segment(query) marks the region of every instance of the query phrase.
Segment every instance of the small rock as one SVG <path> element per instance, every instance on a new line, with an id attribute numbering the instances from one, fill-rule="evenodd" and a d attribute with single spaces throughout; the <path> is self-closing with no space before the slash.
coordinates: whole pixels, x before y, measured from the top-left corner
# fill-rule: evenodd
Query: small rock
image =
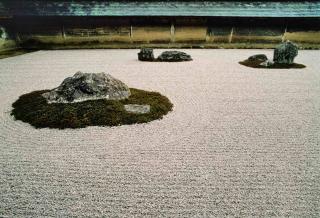
<path id="1" fill-rule="evenodd" d="M 149 48 L 142 48 L 138 54 L 138 60 L 143 61 L 154 61 L 155 57 L 154 59 L 153 49 Z"/>
<path id="2" fill-rule="evenodd" d="M 128 98 L 131 95 L 130 90 L 127 85 L 111 76 L 110 74 L 98 73 L 87 73 L 77 72 L 74 76 L 66 78 L 58 87 L 41 95 L 47 99 L 48 103 L 69 103 L 80 102 L 88 100 L 104 99 L 113 100 L 119 100 Z"/>
<path id="3" fill-rule="evenodd" d="M 167 62 L 177 62 L 186 61 L 190 61 L 192 60 L 191 56 L 183 52 L 177 51 L 164 51 L 160 56 L 159 55 L 157 59 L 158 61 Z"/>
<path id="4" fill-rule="evenodd" d="M 294 62 L 294 58 L 298 55 L 298 47 L 293 43 L 289 41 L 286 41 L 275 48 L 274 53 L 273 61 L 276 63 L 285 64 L 291 64 Z"/>
<path id="5" fill-rule="evenodd" d="M 142 114 L 149 113 L 150 111 L 150 105 L 146 105 L 132 104 L 126 104 L 128 105 L 124 105 L 126 111 L 132 113 L 138 114 Z"/>
<path id="6" fill-rule="evenodd" d="M 248 60 L 253 61 L 267 61 L 268 59 L 266 55 L 264 54 L 255 54 L 257 55 L 253 55 L 248 58 Z"/>
<path id="7" fill-rule="evenodd" d="M 275 63 L 271 60 L 267 59 L 267 60 L 259 64 L 260 66 L 269 67 L 273 65 Z"/>

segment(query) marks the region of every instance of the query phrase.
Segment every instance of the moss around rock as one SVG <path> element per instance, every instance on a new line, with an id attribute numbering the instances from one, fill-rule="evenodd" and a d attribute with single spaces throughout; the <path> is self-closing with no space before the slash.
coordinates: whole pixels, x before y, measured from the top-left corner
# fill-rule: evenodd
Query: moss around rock
<path id="1" fill-rule="evenodd" d="M 289 41 L 282 43 L 275 48 L 273 60 L 269 60 L 266 55 L 262 54 L 259 54 L 251 56 L 247 59 L 243 61 L 242 61 L 238 63 L 248 67 L 257 68 L 278 69 L 302 68 L 303 68 L 307 67 L 306 66 L 302 64 L 298 64 L 293 62 L 298 53 L 298 48 L 296 45 Z"/>
<path id="2" fill-rule="evenodd" d="M 62 129 L 67 128 L 82 128 L 88 126 L 115 126 L 128 124 L 143 123 L 149 122 L 153 120 L 160 119 L 171 110 L 173 106 L 167 97 L 163 96 L 159 93 L 146 91 L 132 88 L 130 97 L 128 99 L 120 100 L 109 100 L 103 99 L 86 101 L 74 103 L 48 103 L 42 94 L 48 91 L 48 90 L 35 91 L 21 96 L 17 101 L 13 103 L 13 109 L 11 114 L 18 120 L 28 123 L 37 128 L 45 128 L 45 127 Z M 141 114 L 137 114 L 126 112 L 124 105 L 128 104 L 133 104 L 150 105 L 151 108 L 149 113 Z"/>
<path id="3" fill-rule="evenodd" d="M 250 60 L 249 59 L 239 62 L 239 64 L 249 67 L 255 68 L 259 68 L 276 69 L 284 69 L 299 68 L 305 68 L 306 66 L 302 64 L 293 63 L 291 64 L 278 63 L 274 63 L 271 65 L 263 65 L 261 64 L 265 61 L 259 60 Z"/>

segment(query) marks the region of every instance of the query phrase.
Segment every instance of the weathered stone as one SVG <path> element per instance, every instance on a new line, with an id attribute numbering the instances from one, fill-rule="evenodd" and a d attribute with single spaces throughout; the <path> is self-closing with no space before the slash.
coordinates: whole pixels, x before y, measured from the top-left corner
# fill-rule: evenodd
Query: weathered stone
<path id="1" fill-rule="evenodd" d="M 261 65 L 259 66 L 269 67 L 273 65 L 275 63 L 271 60 L 268 59 L 266 60 L 258 65 Z"/>
<path id="2" fill-rule="evenodd" d="M 150 111 L 150 105 L 146 105 L 132 104 L 126 104 L 128 105 L 124 105 L 126 111 L 131 113 L 142 114 L 149 113 Z"/>
<path id="3" fill-rule="evenodd" d="M 276 63 L 285 64 L 291 64 L 294 62 L 294 58 L 298 55 L 298 47 L 293 43 L 289 41 L 286 41 L 275 48 L 274 53 L 273 61 Z"/>
<path id="4" fill-rule="evenodd" d="M 248 58 L 249 61 L 264 61 L 268 60 L 267 56 L 264 54 L 255 54 L 257 55 L 253 55 Z"/>
<path id="5" fill-rule="evenodd" d="M 149 48 L 142 48 L 138 54 L 138 60 L 143 61 L 154 61 L 154 58 L 153 49 Z"/>
<path id="6" fill-rule="evenodd" d="M 159 55 L 157 59 L 158 61 L 167 62 L 177 62 L 186 61 L 190 61 L 192 60 L 191 56 L 183 52 L 177 51 L 164 51 L 160 56 Z"/>
<path id="7" fill-rule="evenodd" d="M 42 95 L 47 99 L 48 103 L 69 103 L 80 102 L 88 100 L 104 99 L 113 100 L 119 100 L 128 98 L 131 95 L 130 90 L 127 85 L 108 74 L 100 73 L 87 73 L 77 72 L 74 76 L 66 78 L 61 85 L 54 89 Z"/>

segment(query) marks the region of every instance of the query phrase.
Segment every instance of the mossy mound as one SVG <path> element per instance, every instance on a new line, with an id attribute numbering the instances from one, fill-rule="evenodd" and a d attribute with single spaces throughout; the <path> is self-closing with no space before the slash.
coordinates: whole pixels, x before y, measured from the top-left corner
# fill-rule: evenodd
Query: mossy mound
<path id="1" fill-rule="evenodd" d="M 290 69 L 294 68 L 298 69 L 305 68 L 306 66 L 302 64 L 295 63 L 291 64 L 283 64 L 275 63 L 270 66 L 265 66 L 259 65 L 264 61 L 258 60 L 252 60 L 246 59 L 248 60 L 240 61 L 239 64 L 249 67 L 254 68 L 259 68 L 276 69 Z"/>
<path id="2" fill-rule="evenodd" d="M 16 119 L 28 123 L 37 128 L 45 128 L 45 127 L 62 129 L 67 128 L 82 128 L 88 126 L 115 126 L 128 124 L 143 123 L 149 122 L 153 120 L 160 119 L 171 110 L 173 106 L 168 98 L 156 92 L 151 92 L 130 88 L 131 94 L 129 98 L 124 100 L 107 100 L 103 99 L 97 100 L 92 100 L 75 103 L 56 103 L 48 104 L 42 94 L 48 91 L 48 90 L 35 91 L 21 96 L 17 101 L 13 103 L 13 109 L 11 113 Z M 150 105 L 151 108 L 149 113 L 143 114 L 135 114 L 127 112 L 123 106 L 127 104 L 145 104 Z"/>

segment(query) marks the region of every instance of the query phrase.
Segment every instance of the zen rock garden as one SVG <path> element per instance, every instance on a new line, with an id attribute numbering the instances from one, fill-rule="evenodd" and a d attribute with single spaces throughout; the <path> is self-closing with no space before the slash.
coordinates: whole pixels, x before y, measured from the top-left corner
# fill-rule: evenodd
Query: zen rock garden
<path id="1" fill-rule="evenodd" d="M 288 69 L 291 68 L 305 68 L 305 65 L 301 64 L 294 63 L 294 59 L 298 54 L 298 46 L 293 43 L 289 41 L 286 41 L 277 46 L 274 50 L 274 52 L 273 59 L 271 60 L 264 54 L 258 54 L 250 56 L 248 59 L 240 62 L 239 63 L 246 66 L 254 68 L 268 68 L 279 69 L 284 68 Z"/>
<path id="2" fill-rule="evenodd" d="M 75 217 L 81 218 L 146 217 L 192 218 L 197 217 L 229 218 L 267 217 L 320 218 L 320 0 L 0 0 L 0 218 Z"/>
<path id="3" fill-rule="evenodd" d="M 162 53 L 156 58 L 154 58 L 153 49 L 149 48 L 142 48 L 138 54 L 138 60 L 143 61 L 147 61 L 154 62 L 158 61 L 159 62 L 177 62 L 190 61 L 192 60 L 191 56 L 185 53 L 186 52 L 174 51 L 166 51 Z"/>
<path id="4" fill-rule="evenodd" d="M 77 72 L 74 76 L 66 78 L 58 87 L 51 90 L 45 90 L 35 91 L 21 96 L 13 105 L 12 115 L 17 119 L 29 123 L 35 127 L 40 128 L 46 127 L 53 128 L 79 128 L 89 126 L 116 126 L 126 124 L 143 123 L 162 118 L 166 114 L 172 110 L 172 104 L 169 99 L 159 93 L 130 88 L 121 81 L 113 77 L 109 74 L 101 73 L 87 73 Z"/>
<path id="5" fill-rule="evenodd" d="M 101 73 L 89 73 L 77 72 L 71 77 L 65 78 L 59 86 L 51 90 L 42 90 L 36 91 L 22 95 L 13 105 L 12 115 L 17 119 L 31 124 L 37 128 L 43 128 L 45 127 L 62 129 L 67 128 L 80 128 L 88 126 L 116 126 L 126 124 L 142 123 L 149 122 L 156 119 L 160 119 L 171 110 L 173 106 L 169 99 L 159 93 L 130 88 L 124 83 L 109 74 Z M 256 68 L 304 68 L 305 66 L 301 64 L 294 63 L 294 59 L 298 54 L 298 47 L 290 41 L 286 41 L 275 48 L 272 61 L 264 54 L 256 54 L 251 56 L 246 60 L 238 63 L 246 66 Z M 153 49 L 147 48 L 142 48 L 138 55 L 139 61 L 164 62 L 171 62 L 192 61 L 191 56 L 183 52 L 177 51 L 166 51 L 162 53 L 155 59 Z"/>

